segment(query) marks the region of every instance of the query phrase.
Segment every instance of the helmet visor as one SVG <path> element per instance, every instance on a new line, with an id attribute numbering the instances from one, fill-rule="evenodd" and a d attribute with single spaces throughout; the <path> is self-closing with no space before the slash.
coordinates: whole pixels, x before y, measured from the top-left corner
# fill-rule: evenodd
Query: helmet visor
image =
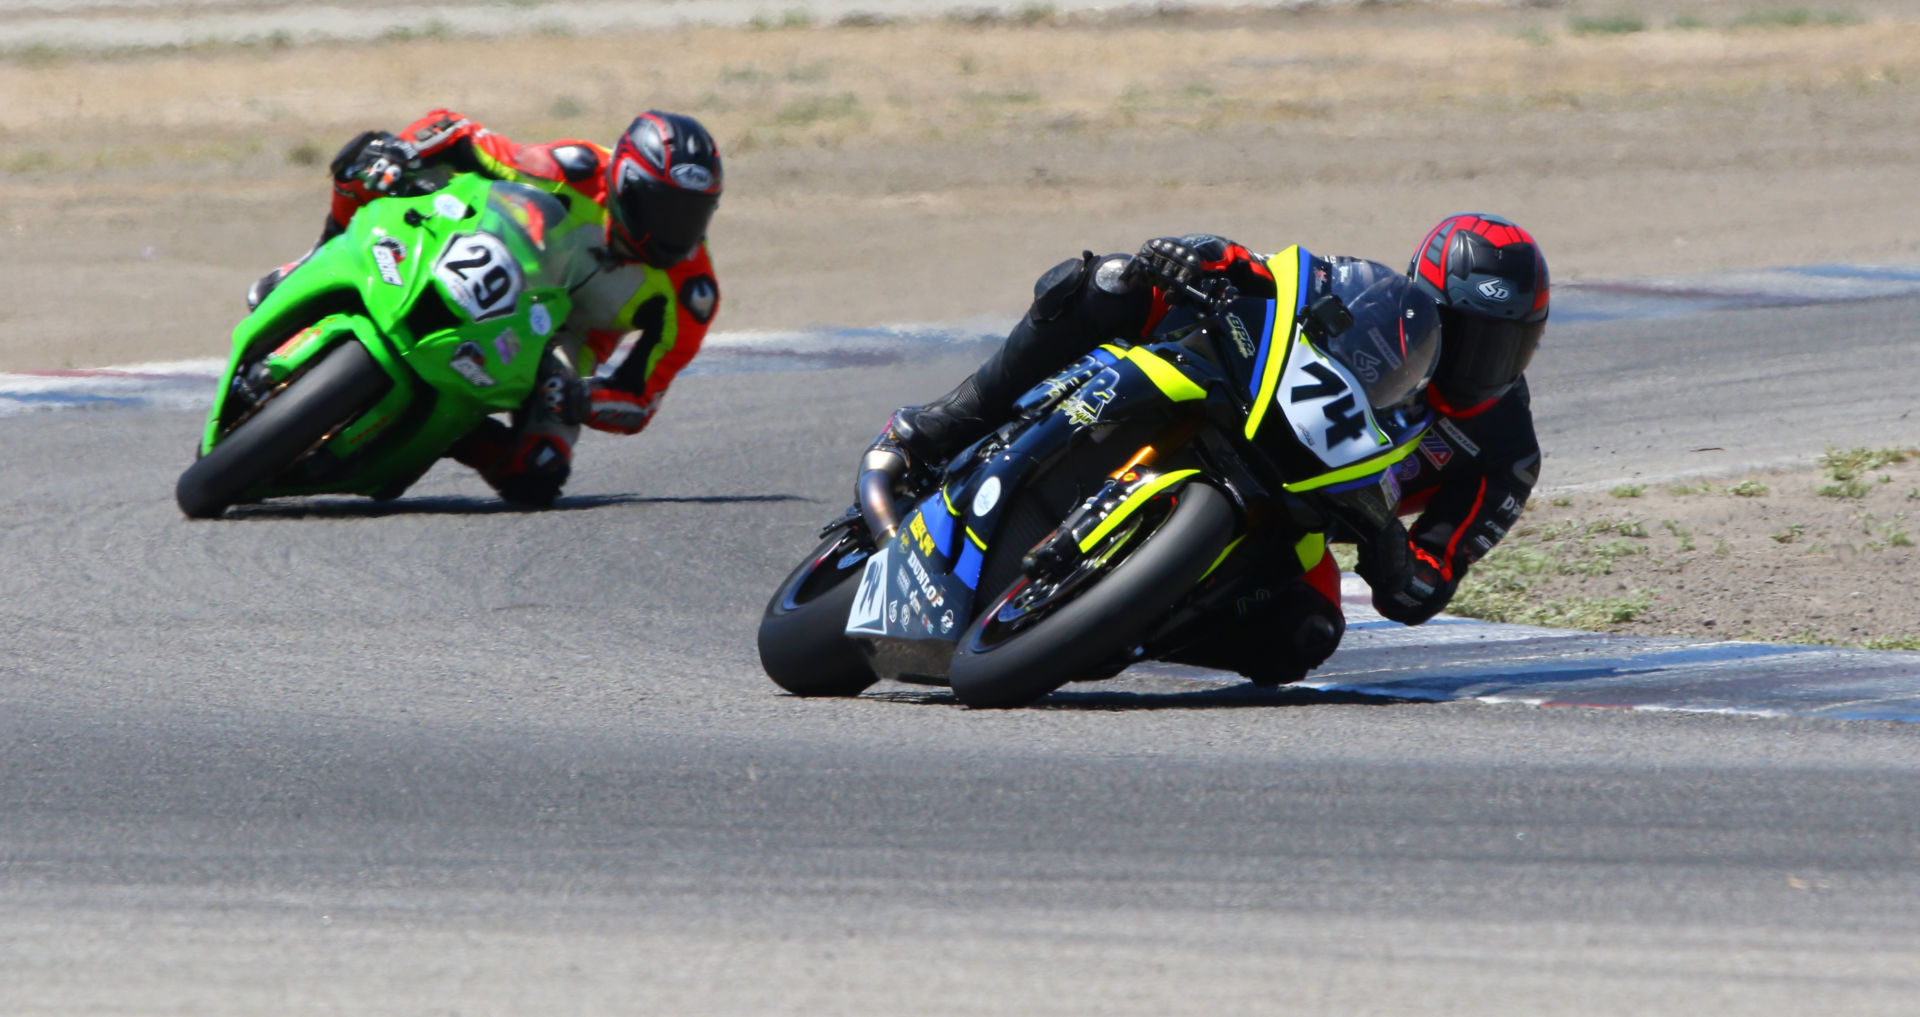
<path id="1" fill-rule="evenodd" d="M 1444 344 L 1433 384 L 1442 397 L 1455 406 L 1469 406 L 1500 397 L 1516 382 L 1531 360 L 1546 326 L 1544 321 L 1524 322 L 1440 308 Z"/>
<path id="2" fill-rule="evenodd" d="M 658 265 L 673 264 L 689 256 L 704 238 L 718 199 L 716 195 L 687 190 L 672 186 L 649 182 L 629 187 L 619 200 L 620 224 L 649 262 Z"/>

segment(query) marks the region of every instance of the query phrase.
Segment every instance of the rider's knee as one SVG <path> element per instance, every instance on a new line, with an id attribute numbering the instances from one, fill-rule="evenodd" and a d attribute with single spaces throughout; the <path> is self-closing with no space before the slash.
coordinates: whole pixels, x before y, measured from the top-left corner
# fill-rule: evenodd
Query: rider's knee
<path id="1" fill-rule="evenodd" d="M 1137 333 L 1151 307 L 1151 294 L 1145 287 L 1136 286 L 1125 272 L 1131 257 L 1122 253 L 1098 256 L 1086 251 L 1081 257 L 1065 260 L 1047 271 L 1036 282 L 1030 316 L 1035 323 L 1068 322 L 1102 333 L 1102 338 Z"/>

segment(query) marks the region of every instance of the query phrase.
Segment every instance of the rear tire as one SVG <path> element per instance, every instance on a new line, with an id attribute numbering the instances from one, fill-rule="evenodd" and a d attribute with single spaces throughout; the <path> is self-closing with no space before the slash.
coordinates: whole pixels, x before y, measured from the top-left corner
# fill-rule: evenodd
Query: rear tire
<path id="1" fill-rule="evenodd" d="M 248 489 L 272 480 L 333 430 L 376 402 L 388 389 L 392 381 L 363 345 L 348 341 L 325 354 L 321 361 L 295 380 L 189 467 L 176 482 L 176 501 L 188 518 L 215 518 L 237 501 Z"/>
<path id="2" fill-rule="evenodd" d="M 784 580 L 766 607 L 758 634 L 758 649 L 763 668 L 776 685 L 795 695 L 805 697 L 855 697 L 878 680 L 861 648 L 844 633 L 868 554 L 848 562 L 848 556 L 867 548 L 854 534 L 844 531 L 827 539 Z"/>
<path id="3" fill-rule="evenodd" d="M 1203 576 L 1237 533 L 1236 513 L 1228 496 L 1206 483 L 1190 483 L 1180 489 L 1176 506 L 1167 518 L 1107 574 L 1024 629 L 994 643 L 986 635 L 1002 607 L 1020 591 L 1024 578 L 994 598 L 962 634 L 952 658 L 949 680 L 956 697 L 969 707 L 1002 708 L 1026 705 L 1073 680 L 1094 676 L 1117 660 Z"/>

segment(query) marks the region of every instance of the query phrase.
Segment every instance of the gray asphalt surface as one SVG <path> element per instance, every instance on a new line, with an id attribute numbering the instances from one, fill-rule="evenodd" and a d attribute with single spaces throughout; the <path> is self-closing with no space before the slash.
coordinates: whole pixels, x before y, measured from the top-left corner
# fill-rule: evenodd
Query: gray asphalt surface
<path id="1" fill-rule="evenodd" d="M 845 500 L 851 462 L 888 407 L 940 391 L 966 364 L 941 360 L 881 369 L 685 378 L 646 437 L 585 442 L 571 496 L 547 514 L 504 511 L 472 476 L 444 467 L 392 506 L 342 500 L 253 509 L 216 523 L 183 522 L 170 499 L 199 421 L 168 411 L 75 411 L 0 419 L 0 543 L 0 1014 L 1484 1014 L 1911 1013 L 1920 975 L 1920 731 L 1911 725 L 1392 703 L 1127 676 L 1005 714 L 959 710 L 941 690 L 886 685 L 856 702 L 805 702 L 780 695 L 758 672 L 752 637 L 763 599 Z M 1913 438 L 1903 414 L 1920 370 L 1904 336 L 1920 303 L 1905 301 L 1557 329 L 1533 376 L 1552 484 L 1617 478 Z"/>

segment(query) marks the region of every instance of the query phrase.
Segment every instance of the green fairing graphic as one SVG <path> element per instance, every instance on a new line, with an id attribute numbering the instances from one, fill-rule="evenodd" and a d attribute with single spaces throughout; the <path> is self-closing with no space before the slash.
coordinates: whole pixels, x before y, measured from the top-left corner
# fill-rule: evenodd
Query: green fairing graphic
<path id="1" fill-rule="evenodd" d="M 535 188 L 463 174 L 429 195 L 381 198 L 361 209 L 343 233 L 325 243 L 279 284 L 233 332 L 231 351 L 200 442 L 201 460 L 180 479 L 180 506 L 190 516 L 215 516 L 231 503 L 283 496 L 340 492 L 390 498 L 416 479 L 486 415 L 517 409 L 533 390 L 543 355 L 571 310 L 569 293 L 594 272 L 596 232 L 569 218 L 562 202 Z M 307 436 L 251 434 L 266 427 L 312 430 Z M 342 362 L 323 374 L 315 368 L 338 354 Z M 290 405 L 268 412 L 283 397 Z M 366 353 L 341 350 L 351 343 Z"/>

